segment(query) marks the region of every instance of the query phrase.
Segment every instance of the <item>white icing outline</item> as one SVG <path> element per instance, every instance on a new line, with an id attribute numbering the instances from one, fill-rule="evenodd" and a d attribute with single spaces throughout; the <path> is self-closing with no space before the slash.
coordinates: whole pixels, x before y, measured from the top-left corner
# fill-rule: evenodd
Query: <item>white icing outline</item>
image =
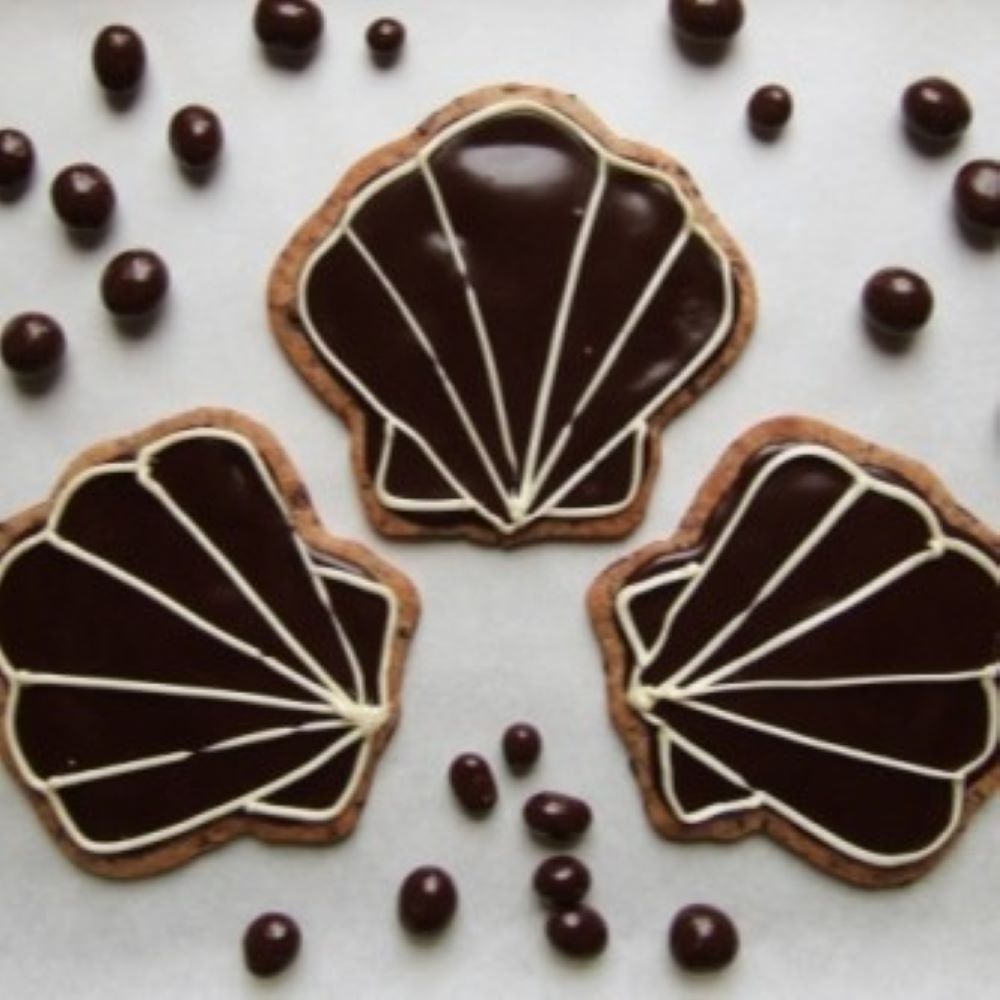
<path id="1" fill-rule="evenodd" d="M 323 554 L 312 554 L 291 527 L 291 515 L 266 464 L 247 438 L 228 430 L 196 428 L 172 433 L 139 449 L 134 459 L 106 463 L 83 470 L 61 488 L 41 529 L 12 546 L 0 559 L 0 586 L 17 559 L 37 546 L 50 545 L 64 555 L 109 576 L 157 604 L 207 636 L 282 677 L 313 700 L 298 700 L 232 689 L 173 684 L 130 679 L 41 673 L 27 665 L 15 666 L 0 643 L 0 672 L 8 687 L 3 728 L 14 765 L 27 785 L 44 797 L 75 845 L 92 854 L 107 855 L 153 846 L 237 811 L 306 822 L 333 820 L 353 798 L 368 761 L 375 738 L 389 719 L 389 667 L 399 612 L 398 598 L 387 585 L 325 563 Z M 286 627 L 240 572 L 155 478 L 153 464 L 158 452 L 193 439 L 222 440 L 244 451 L 260 481 L 287 524 L 302 561 L 302 567 L 330 618 L 332 631 L 341 646 L 358 693 L 352 698 L 323 668 Z M 219 700 L 262 706 L 320 717 L 300 724 L 244 734 L 203 747 L 175 751 L 91 769 L 43 777 L 35 772 L 26 756 L 17 732 L 17 711 L 22 689 L 43 686 L 131 692 L 153 696 Z M 60 536 L 60 521 L 75 493 L 94 478 L 126 474 L 147 491 L 216 564 L 298 662 L 298 670 L 206 620 L 195 611 L 111 562 Z M 166 827 L 135 837 L 109 842 L 92 840 L 79 829 L 60 795 L 63 789 L 181 762 L 202 753 L 218 753 L 255 743 L 326 730 L 339 736 L 322 752 L 290 772 L 232 800 Z M 386 619 L 379 655 L 376 701 L 370 701 L 355 648 L 330 604 L 323 580 L 335 581 L 379 596 L 386 604 Z M 277 805 L 265 800 L 302 779 L 357 742 L 363 743 L 349 782 L 335 802 L 326 808 L 314 809 Z"/>
<path id="2" fill-rule="evenodd" d="M 615 595 L 614 614 L 632 657 L 627 700 L 632 708 L 656 734 L 661 777 L 660 790 L 674 815 L 683 823 L 699 823 L 744 810 L 765 807 L 846 856 L 874 867 L 892 868 L 922 860 L 937 851 L 955 833 L 961 821 L 966 779 L 995 752 L 1000 734 L 997 682 L 1000 677 L 1000 661 L 953 673 L 877 675 L 800 680 L 779 678 L 749 681 L 732 680 L 747 665 L 822 626 L 828 620 L 851 609 L 923 565 L 948 553 L 961 555 L 1000 586 L 1000 567 L 982 549 L 946 534 L 933 507 L 909 489 L 873 476 L 845 455 L 822 445 L 805 444 L 786 448 L 761 466 L 703 561 L 693 561 L 623 588 Z M 833 833 L 770 793 L 755 789 L 739 772 L 668 726 L 653 710 L 660 701 L 670 701 L 734 725 L 848 758 L 950 784 L 951 808 L 947 825 L 931 842 L 911 851 L 889 854 L 873 851 Z M 982 749 L 956 770 L 944 770 L 818 738 L 707 704 L 702 699 L 713 694 L 750 690 L 817 690 L 878 685 L 973 683 L 981 686 L 987 715 Z M 728 621 L 695 655 L 661 683 L 649 686 L 641 678 L 667 645 L 675 623 L 732 538 L 765 482 L 782 466 L 803 456 L 818 458 L 846 472 L 852 483 L 749 599 L 745 610 Z M 898 501 L 920 516 L 928 530 L 926 548 L 910 554 L 820 612 L 789 627 L 709 673 L 692 679 L 705 660 L 718 649 L 836 526 L 858 500 L 870 492 Z M 696 810 L 685 810 L 674 785 L 669 756 L 673 744 L 734 785 L 747 789 L 746 797 L 713 803 Z M 632 602 L 653 590 L 680 583 L 682 589 L 670 606 L 651 645 L 644 640 L 631 612 Z"/>
<path id="3" fill-rule="evenodd" d="M 303 331 L 316 352 L 382 421 L 383 436 L 373 484 L 380 505 L 393 511 L 427 513 L 462 510 L 474 512 L 502 535 L 512 535 L 542 518 L 592 519 L 605 517 L 627 508 L 634 501 L 643 477 L 641 448 L 636 447 L 632 476 L 623 497 L 601 505 L 566 507 L 561 502 L 629 435 L 644 442 L 653 417 L 675 396 L 726 340 L 735 317 L 733 266 L 720 245 L 705 228 L 693 222 L 693 206 L 672 176 L 609 152 L 594 136 L 563 114 L 535 100 L 520 98 L 498 102 L 447 126 L 404 163 L 370 181 L 348 204 L 338 224 L 312 252 L 300 272 L 296 295 Z M 523 469 L 514 450 L 507 408 L 487 326 L 430 159 L 440 147 L 461 132 L 491 118 L 521 111 L 549 119 L 581 140 L 597 157 L 597 175 L 574 243 L 548 349 Z M 488 507 L 449 468 L 446 455 L 439 454 L 416 429 L 401 419 L 324 342 L 310 316 L 306 292 L 313 270 L 329 250 L 344 238 L 353 245 L 375 275 L 430 362 L 502 505 L 502 515 Z M 353 218 L 380 190 L 419 170 L 424 179 L 458 273 L 462 276 L 471 327 L 479 344 L 505 456 L 518 479 L 516 485 L 507 489 L 459 394 L 416 317 L 351 226 Z M 651 274 L 632 309 L 546 455 L 539 455 L 543 430 L 580 275 L 611 168 L 656 182 L 668 188 L 684 215 L 680 228 Z M 714 331 L 690 361 L 581 466 L 542 495 L 542 487 L 572 436 L 576 420 L 592 400 L 690 238 L 697 237 L 718 263 L 722 296 L 722 313 Z M 386 486 L 393 439 L 397 431 L 411 439 L 454 492 L 454 498 L 433 500 L 395 495 Z"/>

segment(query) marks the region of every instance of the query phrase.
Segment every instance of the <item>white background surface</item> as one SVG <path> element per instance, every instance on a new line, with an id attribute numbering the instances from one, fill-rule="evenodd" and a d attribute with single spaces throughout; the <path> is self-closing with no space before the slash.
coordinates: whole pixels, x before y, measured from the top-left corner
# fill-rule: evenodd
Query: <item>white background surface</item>
<path id="1" fill-rule="evenodd" d="M 752 423 L 780 412 L 809 412 L 926 461 L 987 522 L 1000 520 L 1000 253 L 969 247 L 956 232 L 949 209 L 950 178 L 965 158 L 1000 154 L 1000 7 L 986 0 L 757 1 L 730 56 L 712 68 L 686 62 L 666 32 L 663 0 L 395 0 L 391 4 L 330 0 L 323 49 L 304 72 L 275 69 L 263 59 L 250 30 L 250 3 L 81 0 L 0 0 L 0 124 L 26 129 L 41 159 L 35 185 L 18 203 L 0 203 L 0 317 L 38 307 L 63 321 L 71 348 L 64 376 L 42 397 L 0 378 L 0 514 L 43 498 L 65 462 L 85 446 L 197 404 L 232 405 L 270 425 L 300 468 L 325 523 L 337 533 L 365 540 L 409 573 L 422 591 L 425 611 L 408 666 L 402 726 L 383 761 L 357 835 L 337 848 L 291 849 L 241 841 L 159 879 L 117 885 L 80 873 L 55 850 L 11 779 L 0 776 L 0 996 L 401 997 L 654 997 L 985 997 L 1000 980 L 1000 805 L 987 805 L 947 860 L 925 881 L 901 891 L 869 893 L 842 886 L 762 838 L 731 846 L 682 846 L 660 841 L 646 824 L 622 749 L 607 721 L 599 657 L 582 608 L 586 585 L 612 558 L 670 530 L 724 445 Z M 303 386 L 270 337 L 262 308 L 267 271 L 285 240 L 353 160 L 467 89 L 509 79 L 575 90 L 620 133 L 666 147 L 683 160 L 754 264 L 762 304 L 755 338 L 732 372 L 664 435 L 664 465 L 644 526 L 624 544 L 544 545 L 505 554 L 454 543 L 407 545 L 376 539 L 363 517 L 349 472 L 345 429 Z M 551 954 L 528 882 L 542 852 L 525 837 L 518 814 L 524 795 L 546 786 L 583 794 L 597 819 L 580 852 L 596 876 L 592 899 L 611 923 L 612 943 L 603 958 L 582 968 Z M 911 353 L 890 357 L 872 347 L 857 322 L 858 289 L 876 267 L 910 264 L 933 282 L 938 310 Z M 450 801 L 445 769 L 458 750 L 480 750 L 497 761 L 500 731 L 518 717 L 536 721 L 547 740 L 542 766 L 518 782 L 500 772 L 502 804 L 486 822 L 469 822 Z M 156 247 L 170 264 L 174 284 L 168 311 L 143 340 L 123 339 L 102 312 L 96 286 L 105 259 L 134 244 Z M 954 76 L 973 98 L 977 118 L 958 150 L 934 160 L 914 152 L 898 130 L 897 99 L 906 83 L 930 72 Z M 116 181 L 120 212 L 106 242 L 88 250 L 71 245 L 49 209 L 46 187 L 55 170 L 74 159 L 101 163 Z M 695 981 L 671 967 L 663 941 L 674 910 L 700 899 L 730 910 L 744 935 L 740 960 L 724 974 Z M 451 868 L 463 894 L 459 918 L 438 944 L 418 947 L 397 929 L 395 886 L 411 867 L 428 861 Z M 89 70 L 89 47 L 97 29 L 123 19 L 143 33 L 151 60 L 143 93 L 128 112 L 110 111 Z M 192 187 L 175 170 L 164 140 L 169 114 L 191 100 L 216 107 L 228 131 L 224 166 L 206 187 Z M 244 925 L 263 909 L 285 909 L 300 919 L 306 943 L 298 964 L 274 984 L 258 984 L 243 970 L 238 947 Z M 744 129 L 743 104 L 755 86 L 775 79 L 791 86 L 797 103 L 793 124 L 775 145 L 756 143 Z M 370 18 L 396 13 L 410 30 L 405 59 L 389 72 L 371 67 L 362 40 Z"/>

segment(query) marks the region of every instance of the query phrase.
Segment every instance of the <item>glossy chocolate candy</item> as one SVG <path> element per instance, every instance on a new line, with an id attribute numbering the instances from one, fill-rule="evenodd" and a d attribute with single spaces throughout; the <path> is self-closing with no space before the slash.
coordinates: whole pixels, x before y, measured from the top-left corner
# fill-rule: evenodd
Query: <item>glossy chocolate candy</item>
<path id="1" fill-rule="evenodd" d="M 77 163 L 62 169 L 53 180 L 50 190 L 52 205 L 59 218 L 71 229 L 94 230 L 103 228 L 109 221 L 116 204 L 116 195 L 109 177 L 103 170 L 93 164 Z"/>
<path id="2" fill-rule="evenodd" d="M 979 230 L 1000 233 L 1000 160 L 981 159 L 968 162 L 958 172 L 953 183 L 953 198 L 959 217 L 965 225 Z"/>
<path id="3" fill-rule="evenodd" d="M 436 866 L 422 866 L 411 872 L 402 883 L 398 896 L 398 915 L 403 926 L 412 933 L 422 935 L 439 933 L 446 928 L 453 918 L 458 906 L 458 893 L 452 878 L 444 869 Z"/>
<path id="4" fill-rule="evenodd" d="M 607 924 L 599 912 L 589 906 L 581 905 L 565 909 L 559 909 L 549 915 L 546 922 L 546 933 L 551 944 L 562 953 L 574 958 L 593 958 L 603 952 L 607 945 L 609 936 Z"/>
<path id="5" fill-rule="evenodd" d="M 95 39 L 92 50 L 92 64 L 96 76 L 103 89 L 115 94 L 127 94 L 135 90 L 141 82 L 146 67 L 146 51 L 142 38 L 133 28 L 122 25 L 111 25 L 101 30 Z"/>
<path id="6" fill-rule="evenodd" d="M 949 80 L 939 77 L 926 77 L 911 83 L 903 92 L 901 106 L 904 124 L 912 135 L 923 142 L 947 144 L 956 141 L 968 127 L 973 117 L 971 104 L 962 90 Z"/>
<path id="7" fill-rule="evenodd" d="M 288 55 L 306 55 L 314 49 L 320 40 L 324 26 L 324 18 L 321 8 L 311 0 L 259 0 L 254 13 L 254 30 L 261 43 L 271 50 Z"/>
<path id="8" fill-rule="evenodd" d="M 202 105 L 188 105 L 176 112 L 170 122 L 168 129 L 168 140 L 172 151 L 181 165 L 191 170 L 205 170 L 214 165 L 222 150 L 224 139 L 224 131 L 218 115 L 212 110 Z"/>
<path id="9" fill-rule="evenodd" d="M 530 723 L 514 723 L 506 729 L 502 738 L 502 752 L 510 770 L 516 774 L 524 774 L 535 765 L 542 751 L 542 737 L 538 730 Z"/>
<path id="10" fill-rule="evenodd" d="M 572 906 L 581 902 L 590 888 L 591 876 L 588 868 L 577 858 L 567 855 L 554 855 L 541 862 L 536 869 L 533 878 L 533 885 L 536 892 L 542 899 L 551 904 L 562 907 Z"/>
<path id="11" fill-rule="evenodd" d="M 523 808 L 523 817 L 526 824 L 533 833 L 545 839 L 559 843 L 569 843 L 576 840 L 586 832 L 592 822 L 592 813 L 588 803 L 574 796 L 552 791 L 544 791 L 531 796 L 526 802 Z"/>
<path id="12" fill-rule="evenodd" d="M 717 971 L 732 963 L 739 949 L 739 936 L 735 925 L 727 914 L 715 907 L 705 904 L 691 904 L 681 909 L 672 920 L 668 936 L 669 948 L 676 962 L 688 971 L 701 972 Z"/>
<path id="13" fill-rule="evenodd" d="M 14 316 L 5 324 L 0 335 L 0 354 L 5 365 L 15 374 L 27 377 L 43 375 L 53 371 L 62 359 L 65 352 L 65 338 L 62 328 L 50 315 L 36 312 L 29 312 Z"/>
<path id="14" fill-rule="evenodd" d="M 161 257 L 152 251 L 143 248 L 121 252 L 105 266 L 101 281 L 101 296 L 105 306 L 114 315 L 122 317 L 139 317 L 150 313 L 160 305 L 169 288 L 169 272 Z"/>
<path id="15" fill-rule="evenodd" d="M 927 322 L 933 312 L 934 298 L 930 285 L 922 276 L 908 269 L 896 267 L 879 270 L 867 280 L 862 291 L 862 305 L 867 322 L 878 331 L 901 336 L 912 334 Z"/>
<path id="16" fill-rule="evenodd" d="M 295 920 L 284 913 L 269 912 L 259 916 L 247 927 L 243 940 L 244 963 L 254 975 L 264 978 L 275 976 L 289 967 L 297 956 L 301 946 L 301 932 Z"/>
<path id="17" fill-rule="evenodd" d="M 0 190 L 15 190 L 26 184 L 33 171 L 35 163 L 35 153 L 32 141 L 23 131 L 10 128 L 0 129 Z"/>
<path id="18" fill-rule="evenodd" d="M 457 799 L 468 812 L 481 815 L 490 811 L 496 803 L 498 796 L 497 785 L 488 762 L 480 755 L 472 753 L 464 753 L 455 758 L 450 767 L 449 774 L 450 784 Z"/>

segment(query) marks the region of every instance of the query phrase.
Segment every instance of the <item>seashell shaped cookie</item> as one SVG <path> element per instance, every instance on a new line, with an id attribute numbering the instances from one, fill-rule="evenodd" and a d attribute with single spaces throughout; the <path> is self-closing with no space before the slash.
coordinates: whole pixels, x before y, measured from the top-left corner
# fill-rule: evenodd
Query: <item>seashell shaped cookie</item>
<path id="1" fill-rule="evenodd" d="M 853 882 L 876 886 L 906 882 L 925 872 L 953 841 L 975 807 L 1000 783 L 998 751 L 998 678 L 1000 674 L 1000 538 L 957 506 L 927 469 L 814 421 L 787 417 L 759 426 L 734 443 L 710 476 L 674 538 L 651 545 L 608 569 L 592 586 L 589 603 L 607 667 L 612 716 L 630 752 L 650 819 L 668 837 L 730 840 L 761 829 L 826 870 Z"/>
<path id="2" fill-rule="evenodd" d="M 378 757 L 397 719 L 402 658 L 417 616 L 417 598 L 410 582 L 359 545 L 334 539 L 321 530 L 293 468 L 268 433 L 233 412 L 203 410 L 180 416 L 127 439 L 96 447 L 72 464 L 48 502 L 0 525 L 0 699 L 3 711 L 3 756 L 62 848 L 83 867 L 111 877 L 159 872 L 244 832 L 273 841 L 328 841 L 348 834 L 356 822 Z"/>
<path id="3" fill-rule="evenodd" d="M 680 165 L 659 151 L 617 138 L 575 98 L 541 89 L 508 84 L 460 97 L 404 138 L 358 162 L 285 248 L 271 274 L 269 308 L 273 329 L 295 366 L 351 428 L 354 465 L 369 516 L 380 530 L 393 535 L 460 535 L 481 542 L 506 546 L 551 537 L 613 537 L 629 532 L 641 519 L 658 463 L 658 436 L 667 422 L 690 403 L 735 360 L 749 336 L 756 306 L 749 268 Z"/>

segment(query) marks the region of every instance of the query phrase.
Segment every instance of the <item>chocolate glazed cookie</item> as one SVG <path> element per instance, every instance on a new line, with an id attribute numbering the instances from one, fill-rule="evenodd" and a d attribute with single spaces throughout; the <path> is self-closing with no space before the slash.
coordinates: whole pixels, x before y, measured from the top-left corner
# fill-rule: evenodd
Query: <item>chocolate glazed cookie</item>
<path id="1" fill-rule="evenodd" d="M 354 464 L 368 513 L 378 528 L 394 536 L 458 535 L 489 544 L 510 545 L 549 537 L 618 537 L 639 523 L 657 469 L 659 431 L 732 363 L 747 342 L 754 315 L 754 289 L 743 257 L 712 215 L 683 167 L 659 151 L 617 138 L 574 97 L 512 84 L 461 97 L 421 125 L 414 134 L 375 152 L 355 166 L 287 246 L 272 272 L 269 300 L 273 330 L 297 369 L 352 428 Z"/>
<path id="2" fill-rule="evenodd" d="M 604 652 L 613 719 L 631 754 L 649 815 L 660 832 L 681 839 L 733 839 L 760 829 L 832 874 L 872 887 L 914 880 L 940 859 L 980 803 L 999 785 L 996 638 L 1000 624 L 1000 538 L 956 504 L 926 468 L 805 417 L 761 424 L 734 443 L 707 480 L 675 535 L 618 562 L 598 578 L 590 592 L 590 611 Z"/>

